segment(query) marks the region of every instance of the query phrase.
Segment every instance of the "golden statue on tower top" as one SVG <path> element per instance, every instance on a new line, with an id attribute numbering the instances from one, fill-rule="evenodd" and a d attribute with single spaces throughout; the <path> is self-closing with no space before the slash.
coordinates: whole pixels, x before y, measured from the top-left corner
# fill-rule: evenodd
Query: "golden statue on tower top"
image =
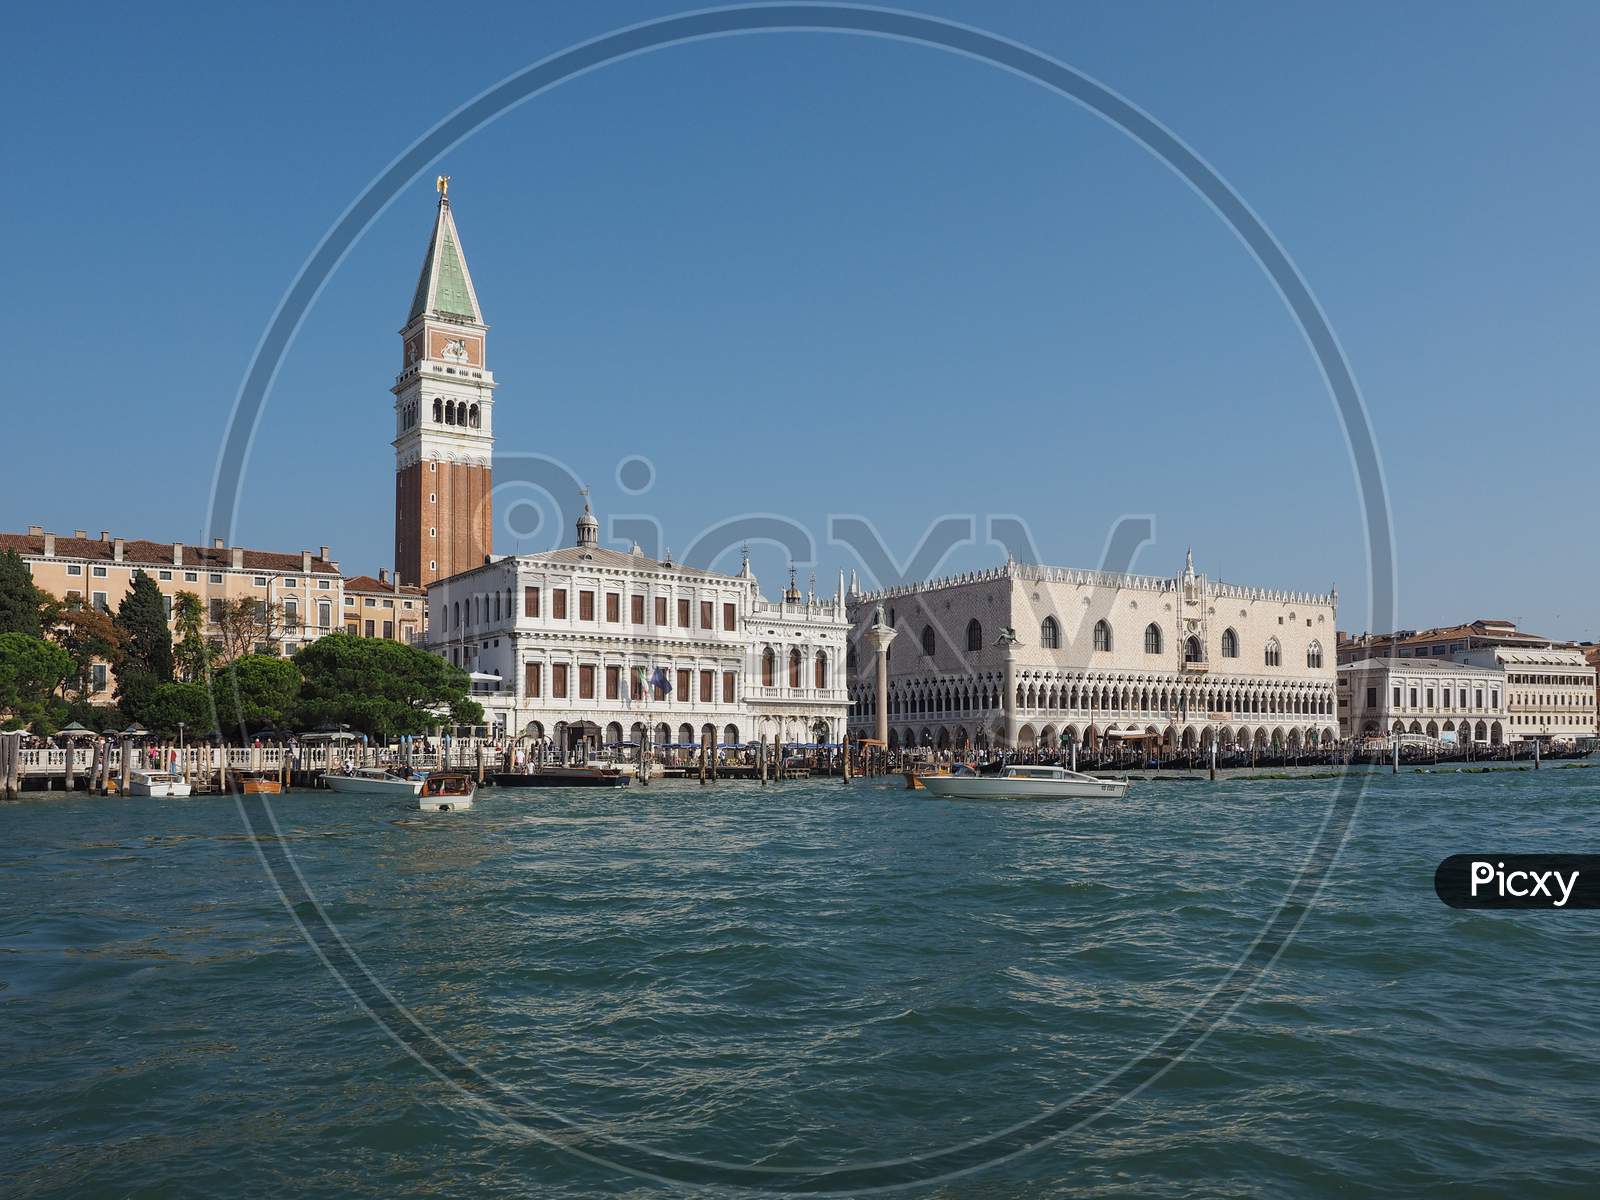
<path id="1" fill-rule="evenodd" d="M 436 189 L 442 197 L 448 199 L 448 189 L 452 176 L 440 174 L 436 180 Z"/>

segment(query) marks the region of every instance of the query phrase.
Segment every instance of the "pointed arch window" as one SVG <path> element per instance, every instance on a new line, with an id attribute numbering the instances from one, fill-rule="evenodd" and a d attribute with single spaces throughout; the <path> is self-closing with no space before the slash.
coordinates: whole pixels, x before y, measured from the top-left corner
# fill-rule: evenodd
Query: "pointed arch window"
<path id="1" fill-rule="evenodd" d="M 1239 654 L 1239 641 L 1237 633 L 1230 627 L 1223 632 L 1221 640 L 1221 653 L 1223 658 L 1237 658 Z"/>
<path id="2" fill-rule="evenodd" d="M 1157 624 L 1152 622 L 1147 626 L 1144 636 L 1144 646 L 1146 654 L 1160 654 L 1162 650 L 1162 632 Z"/>
<path id="3" fill-rule="evenodd" d="M 1273 638 L 1267 643 L 1264 653 L 1264 662 L 1266 666 L 1276 667 L 1281 665 L 1281 648 L 1277 639 Z"/>
<path id="4" fill-rule="evenodd" d="M 1109 652 L 1112 648 L 1113 643 L 1111 626 L 1103 619 L 1096 622 L 1093 632 L 1093 650 L 1103 652 Z"/>
<path id="5" fill-rule="evenodd" d="M 1184 649 L 1184 657 L 1186 663 L 1198 663 L 1203 661 L 1202 648 L 1199 638 L 1192 635 L 1185 640 Z"/>
<path id="6" fill-rule="evenodd" d="M 1040 625 L 1040 648 L 1053 650 L 1060 648 L 1060 629 L 1059 625 L 1053 616 L 1047 616 Z"/>
<path id="7" fill-rule="evenodd" d="M 966 631 L 966 647 L 969 652 L 976 652 L 981 650 L 983 637 L 981 625 L 976 619 L 971 619 L 968 624 Z"/>
<path id="8" fill-rule="evenodd" d="M 1323 664 L 1323 652 L 1319 642 L 1313 640 L 1307 649 L 1306 660 L 1308 668 L 1321 668 Z"/>
<path id="9" fill-rule="evenodd" d="M 921 643 L 923 656 L 933 657 L 936 649 L 936 637 L 931 625 L 924 625 L 921 635 Z"/>

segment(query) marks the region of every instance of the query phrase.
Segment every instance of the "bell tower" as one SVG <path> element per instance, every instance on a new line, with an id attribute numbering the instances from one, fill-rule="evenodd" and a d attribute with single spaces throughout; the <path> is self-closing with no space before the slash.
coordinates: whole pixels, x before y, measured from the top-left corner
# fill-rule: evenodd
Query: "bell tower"
<path id="1" fill-rule="evenodd" d="M 439 176 L 436 218 L 409 314 L 401 332 L 404 362 L 393 388 L 396 424 L 395 569 L 403 582 L 424 585 L 481 564 L 492 549 L 493 374 L 486 368 L 486 330 L 448 198 L 449 176 Z"/>

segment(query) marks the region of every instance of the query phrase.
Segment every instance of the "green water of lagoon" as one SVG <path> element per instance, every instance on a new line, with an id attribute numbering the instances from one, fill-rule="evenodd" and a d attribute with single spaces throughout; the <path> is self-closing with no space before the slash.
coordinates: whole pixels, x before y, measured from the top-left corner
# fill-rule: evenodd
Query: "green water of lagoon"
<path id="1" fill-rule="evenodd" d="M 962 804 L 862 783 L 661 784 L 622 791 L 483 791 L 471 812 L 426 815 L 398 802 L 308 792 L 268 802 L 308 890 L 378 983 L 452 1051 L 546 1111 L 666 1153 L 783 1167 L 920 1155 L 1028 1120 L 1117 1070 L 1187 1014 L 1247 950 L 1293 879 L 1329 806 L 1331 779 L 1139 782 L 1125 803 Z M 420 1065 L 364 1014 L 311 950 L 272 884 L 234 801 L 56 798 L 0 806 L 0 1194 L 23 1196 L 646 1196 L 670 1191 L 520 1133 Z M 1231 1016 L 1154 1085 L 1056 1143 L 979 1172 L 908 1191 L 933 1196 L 1592 1195 L 1600 1160 L 1600 913 L 1461 913 L 1432 894 L 1433 867 L 1452 852 L 1592 850 L 1600 771 L 1373 774 L 1344 851 L 1293 943 Z"/>

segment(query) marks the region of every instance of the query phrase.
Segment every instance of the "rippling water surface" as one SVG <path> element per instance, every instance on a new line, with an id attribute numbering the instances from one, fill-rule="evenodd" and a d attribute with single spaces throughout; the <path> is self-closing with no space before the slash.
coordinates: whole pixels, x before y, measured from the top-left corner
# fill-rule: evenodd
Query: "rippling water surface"
<path id="1" fill-rule="evenodd" d="M 617 793 L 485 791 L 471 813 L 426 816 L 394 803 L 314 793 L 271 802 L 306 884 L 377 979 L 460 1056 L 569 1119 L 674 1153 L 781 1166 L 867 1161 L 933 1150 L 1023 1121 L 1094 1083 L 1151 1044 L 1198 1002 L 1250 945 L 1303 860 L 1333 792 L 1329 779 L 1145 782 L 1123 804 L 961 804 L 854 783 L 659 785 Z M 310 950 L 274 890 L 232 800 L 38 799 L 0 806 L 0 1192 L 48 1196 L 643 1196 L 667 1192 L 518 1134 L 425 1070 L 368 1020 Z M 1455 851 L 1594 850 L 1597 771 L 1548 769 L 1539 773 L 1375 775 L 1339 864 L 1292 946 L 1232 1017 L 1156 1085 L 1054 1146 L 916 1194 L 959 1196 L 1593 1195 L 1600 1158 L 1600 913 L 1462 913 L 1443 908 L 1431 891 L 1434 865 Z"/>

